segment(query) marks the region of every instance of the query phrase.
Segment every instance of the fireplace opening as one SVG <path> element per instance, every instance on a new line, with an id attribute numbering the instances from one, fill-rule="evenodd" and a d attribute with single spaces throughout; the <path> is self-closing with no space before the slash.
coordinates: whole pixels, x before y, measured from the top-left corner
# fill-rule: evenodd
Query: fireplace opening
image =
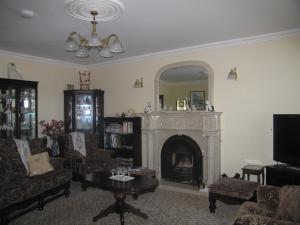
<path id="1" fill-rule="evenodd" d="M 166 180 L 198 186 L 202 183 L 203 177 L 203 167 L 202 154 L 200 149 L 198 145 L 190 138 L 184 135 L 180 136 L 176 135 L 169 138 L 164 144 L 162 148 L 161 155 L 161 177 Z"/>

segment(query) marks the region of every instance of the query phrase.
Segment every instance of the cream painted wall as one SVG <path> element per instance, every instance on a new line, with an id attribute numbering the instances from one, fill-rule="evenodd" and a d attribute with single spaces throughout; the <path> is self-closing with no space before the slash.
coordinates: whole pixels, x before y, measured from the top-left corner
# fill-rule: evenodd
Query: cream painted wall
<path id="1" fill-rule="evenodd" d="M 300 95 L 300 37 L 290 37 L 285 39 L 220 48 L 201 50 L 185 53 L 142 59 L 132 62 L 106 65 L 96 69 L 90 69 L 92 83 L 90 88 L 99 88 L 105 90 L 105 116 L 113 115 L 117 112 L 125 112 L 132 107 L 137 112 L 142 112 L 147 101 L 154 101 L 154 80 L 160 68 L 172 63 L 195 60 L 203 61 L 209 64 L 214 72 L 214 86 L 213 101 L 216 111 L 222 112 L 222 171 L 232 175 L 236 172 L 241 172 L 241 168 L 245 163 L 245 159 L 256 159 L 268 164 L 272 164 L 272 113 L 300 113 L 300 105 L 297 100 Z M 78 84 L 78 68 L 74 68 L 26 60 L 0 55 L 0 71 L 2 78 L 8 62 L 14 62 L 17 66 L 18 71 L 22 74 L 24 79 L 39 81 L 39 120 L 59 119 L 63 119 L 63 91 L 67 83 Z M 239 77 L 237 81 L 226 80 L 229 70 L 236 65 Z M 143 76 L 144 88 L 133 88 L 134 81 Z"/>
<path id="2" fill-rule="evenodd" d="M 21 73 L 24 80 L 30 80 L 39 82 L 38 87 L 38 121 L 43 120 L 49 121 L 50 119 L 54 119 L 63 120 L 63 91 L 66 87 L 66 84 L 69 83 L 74 84 L 78 82 L 78 69 L 70 67 L 65 66 L 61 66 L 54 64 L 35 62 L 12 57 L 4 56 L 0 56 L 0 78 L 7 78 L 7 64 L 10 62 L 15 62 L 17 70 Z"/>
<path id="3" fill-rule="evenodd" d="M 184 99 L 188 98 L 190 101 L 190 92 L 193 91 L 204 91 L 205 93 L 205 97 L 207 100 L 208 82 L 206 81 L 198 81 L 198 82 L 170 83 L 160 83 L 160 89 L 159 93 L 164 96 L 164 105 L 168 107 L 167 108 L 168 110 L 171 105 L 173 109 L 173 111 L 176 111 L 176 101 L 179 97 L 179 99 Z"/>
<path id="4" fill-rule="evenodd" d="M 245 159 L 256 159 L 268 164 L 273 163 L 272 158 L 272 113 L 300 113 L 300 106 L 298 99 L 300 95 L 300 37 L 292 37 L 284 39 L 220 48 L 195 51 L 188 53 L 174 54 L 166 56 L 148 58 L 132 62 L 107 65 L 97 69 L 92 69 L 93 85 L 105 90 L 105 116 L 113 115 L 117 112 L 126 112 L 130 107 L 141 113 L 147 101 L 154 101 L 154 80 L 160 68 L 169 64 L 177 62 L 195 60 L 203 61 L 209 64 L 214 72 L 214 86 L 213 101 L 216 111 L 223 112 L 222 117 L 222 171 L 232 175 L 236 172 L 241 172 L 241 167 L 246 164 Z M 238 81 L 227 80 L 227 74 L 233 66 L 237 66 Z M 144 88 L 133 88 L 134 81 L 141 76 L 144 80 Z"/>

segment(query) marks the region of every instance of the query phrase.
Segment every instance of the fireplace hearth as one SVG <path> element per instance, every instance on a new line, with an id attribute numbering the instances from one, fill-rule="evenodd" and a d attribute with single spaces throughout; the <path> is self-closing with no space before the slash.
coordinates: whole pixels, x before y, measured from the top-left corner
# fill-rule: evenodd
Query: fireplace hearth
<path id="1" fill-rule="evenodd" d="M 142 144 L 143 166 L 156 170 L 156 178 L 161 179 L 172 180 L 177 182 L 186 183 L 197 185 L 204 183 L 208 185 L 218 180 L 221 172 L 221 140 L 220 119 L 221 113 L 217 112 L 195 111 L 190 112 L 184 111 L 176 112 L 159 112 L 146 114 L 142 114 Z M 183 141 L 183 144 L 178 144 L 178 140 Z"/>
<path id="2" fill-rule="evenodd" d="M 161 155 L 161 177 L 166 180 L 195 185 L 200 186 L 202 182 L 202 154 L 200 149 L 196 143 L 190 138 L 184 135 L 180 136 L 176 135 L 169 138 L 164 144 L 162 148 Z"/>

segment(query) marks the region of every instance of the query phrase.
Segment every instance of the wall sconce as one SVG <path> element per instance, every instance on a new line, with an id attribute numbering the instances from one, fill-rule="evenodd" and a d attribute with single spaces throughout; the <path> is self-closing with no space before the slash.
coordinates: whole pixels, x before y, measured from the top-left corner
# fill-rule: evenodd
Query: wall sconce
<path id="1" fill-rule="evenodd" d="M 228 75 L 227 79 L 230 80 L 237 80 L 237 76 L 236 67 L 232 68 L 234 69 L 231 69 Z"/>
<path id="2" fill-rule="evenodd" d="M 142 88 L 143 86 L 143 78 L 139 79 L 136 79 L 135 83 L 134 81 L 134 86 L 132 87 L 137 88 Z"/>

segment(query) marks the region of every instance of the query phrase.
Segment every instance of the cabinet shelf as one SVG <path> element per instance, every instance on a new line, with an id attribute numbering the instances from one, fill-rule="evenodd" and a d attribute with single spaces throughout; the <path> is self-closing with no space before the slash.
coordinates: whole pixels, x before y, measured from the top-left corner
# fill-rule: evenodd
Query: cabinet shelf
<path id="1" fill-rule="evenodd" d="M 116 157 L 124 158 L 126 159 L 133 158 L 133 166 L 142 166 L 141 147 L 141 117 L 128 117 L 124 118 L 116 117 L 104 117 L 104 148 L 110 150 L 114 151 Z"/>

